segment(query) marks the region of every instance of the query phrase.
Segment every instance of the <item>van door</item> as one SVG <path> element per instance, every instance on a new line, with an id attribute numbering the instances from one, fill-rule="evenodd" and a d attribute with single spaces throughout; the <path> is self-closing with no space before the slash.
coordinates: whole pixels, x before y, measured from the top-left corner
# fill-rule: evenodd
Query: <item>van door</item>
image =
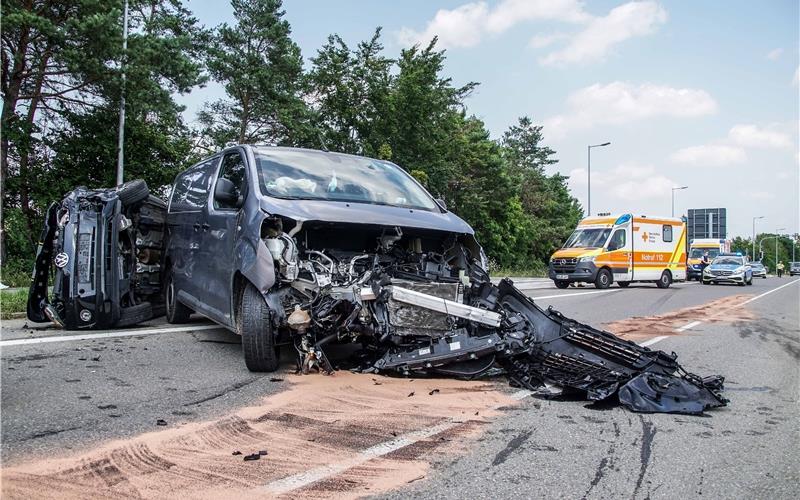
<path id="1" fill-rule="evenodd" d="M 606 247 L 607 255 L 607 259 L 611 264 L 614 282 L 630 282 L 633 278 L 633 261 L 632 240 L 630 232 L 631 224 L 627 224 L 615 226 L 608 243 Z"/>
<path id="2" fill-rule="evenodd" d="M 194 308 L 198 296 L 197 277 L 200 264 L 197 259 L 202 237 L 201 227 L 203 215 L 203 208 L 208 198 L 212 166 L 220 158 L 216 157 L 196 165 L 178 176 L 170 200 L 167 219 L 168 237 L 168 258 L 177 297 L 183 302 Z"/>
<path id="3" fill-rule="evenodd" d="M 234 254 L 238 232 L 241 206 L 247 193 L 247 177 L 244 156 L 238 149 L 224 153 L 212 186 L 203 227 L 203 236 L 200 255 L 205 265 L 201 274 L 203 293 L 202 301 L 208 309 L 207 313 L 221 323 L 233 328 L 233 292 L 232 288 L 234 269 Z M 239 196 L 239 202 L 226 203 L 215 200 L 213 194 L 219 179 L 227 179 L 233 184 Z"/>

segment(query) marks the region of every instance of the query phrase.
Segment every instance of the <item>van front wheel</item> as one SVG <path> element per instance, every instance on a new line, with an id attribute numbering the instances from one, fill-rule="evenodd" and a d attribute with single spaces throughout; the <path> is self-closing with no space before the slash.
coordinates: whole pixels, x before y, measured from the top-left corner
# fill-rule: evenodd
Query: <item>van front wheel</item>
<path id="1" fill-rule="evenodd" d="M 656 283 L 658 288 L 667 288 L 671 285 L 672 281 L 671 274 L 667 271 L 663 271 L 661 276 L 657 282 Z"/>
<path id="2" fill-rule="evenodd" d="M 247 283 L 241 297 L 236 322 L 237 332 L 242 336 L 242 347 L 246 365 L 249 370 L 255 372 L 271 372 L 277 370 L 279 361 L 271 319 L 270 311 L 263 296 L 252 284 Z"/>
<path id="3" fill-rule="evenodd" d="M 612 283 L 613 279 L 611 273 L 606 269 L 601 269 L 598 274 L 595 280 L 595 287 L 599 289 L 605 289 L 609 287 Z"/>
<path id="4" fill-rule="evenodd" d="M 564 289 L 568 288 L 569 284 L 570 284 L 569 281 L 557 280 L 554 281 L 556 287 L 560 289 Z"/>

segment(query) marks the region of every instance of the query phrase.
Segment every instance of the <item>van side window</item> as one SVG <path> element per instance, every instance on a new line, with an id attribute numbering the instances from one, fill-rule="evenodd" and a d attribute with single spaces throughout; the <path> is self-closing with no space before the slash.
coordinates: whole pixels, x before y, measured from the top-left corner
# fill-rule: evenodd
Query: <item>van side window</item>
<path id="1" fill-rule="evenodd" d="M 244 194 L 246 186 L 246 168 L 241 154 L 237 152 L 226 153 L 222 161 L 222 164 L 220 168 L 219 179 L 223 178 L 229 180 L 233 184 L 236 189 L 237 194 L 241 195 Z M 227 204 L 220 202 L 214 199 L 214 209 L 227 209 L 236 208 L 234 204 Z"/>
<path id="2" fill-rule="evenodd" d="M 199 164 L 180 175 L 176 181 L 173 191 L 170 206 L 170 211 L 175 212 L 196 211 L 201 209 L 207 201 L 209 189 L 210 171 L 212 166 L 217 159 L 211 159 Z"/>
<path id="3" fill-rule="evenodd" d="M 617 229 L 614 233 L 609 243 L 608 247 L 612 249 L 620 249 L 625 247 L 626 243 L 626 229 Z"/>
<path id="4" fill-rule="evenodd" d="M 673 240 L 673 227 L 670 225 L 663 225 L 662 228 L 662 238 L 664 242 L 672 242 Z"/>

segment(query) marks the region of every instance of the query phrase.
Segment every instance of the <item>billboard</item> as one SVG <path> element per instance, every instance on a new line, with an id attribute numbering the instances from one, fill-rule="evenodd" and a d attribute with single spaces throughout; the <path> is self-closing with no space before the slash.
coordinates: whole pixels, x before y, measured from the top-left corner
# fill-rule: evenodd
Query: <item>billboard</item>
<path id="1" fill-rule="evenodd" d="M 702 209 L 688 209 L 687 224 L 688 242 L 701 238 L 712 238 L 727 239 L 727 221 L 725 208 L 704 208 Z"/>

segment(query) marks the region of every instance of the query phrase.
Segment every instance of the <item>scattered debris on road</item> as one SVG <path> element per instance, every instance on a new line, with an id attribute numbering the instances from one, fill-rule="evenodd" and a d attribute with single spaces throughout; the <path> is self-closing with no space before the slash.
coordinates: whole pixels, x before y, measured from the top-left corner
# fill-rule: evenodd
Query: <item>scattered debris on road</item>
<path id="1" fill-rule="evenodd" d="M 161 426 L 165 426 L 167 425 L 167 421 L 163 419 L 159 419 L 156 421 L 156 425 Z"/>

